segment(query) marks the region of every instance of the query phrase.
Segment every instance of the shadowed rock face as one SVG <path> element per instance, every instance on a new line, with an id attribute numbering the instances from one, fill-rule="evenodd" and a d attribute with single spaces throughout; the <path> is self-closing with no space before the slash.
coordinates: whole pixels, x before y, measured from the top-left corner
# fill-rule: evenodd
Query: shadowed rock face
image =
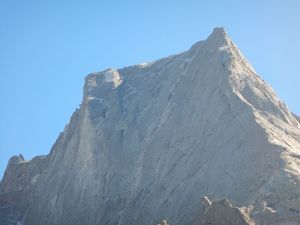
<path id="1" fill-rule="evenodd" d="M 35 196 L 34 190 L 40 178 L 43 174 L 48 165 L 49 161 L 47 157 L 41 156 L 36 157 L 30 161 L 25 161 L 22 155 L 18 156 L 14 156 L 10 159 L 6 170 L 3 178 L 1 182 L 0 203 L 0 224 L 8 225 L 12 224 L 17 224 L 18 221 L 22 221 L 23 216 L 32 200 L 29 196 Z"/>
<path id="2" fill-rule="evenodd" d="M 213 199 L 227 197 L 237 206 L 253 206 L 252 217 L 261 223 L 272 220 L 289 221 L 289 224 L 298 224 L 300 205 L 300 151 L 300 134 L 299 123 L 278 98 L 274 92 L 257 74 L 230 39 L 222 28 L 216 28 L 207 40 L 196 43 L 188 51 L 152 62 L 116 70 L 112 69 L 88 75 L 85 80 L 82 104 L 73 114 L 69 123 L 60 135 L 48 155 L 27 162 L 21 157 L 13 158 L 13 164 L 9 163 L 0 187 L 0 197 L 1 207 L 7 207 L 12 201 L 16 219 L 27 225 L 45 224 L 50 225 L 91 225 L 98 224 L 105 225 L 155 224 L 162 218 L 166 218 L 169 224 L 196 224 L 195 219 L 201 210 L 200 197 L 205 195 Z M 0 211 L 3 220 L 8 219 Z"/>

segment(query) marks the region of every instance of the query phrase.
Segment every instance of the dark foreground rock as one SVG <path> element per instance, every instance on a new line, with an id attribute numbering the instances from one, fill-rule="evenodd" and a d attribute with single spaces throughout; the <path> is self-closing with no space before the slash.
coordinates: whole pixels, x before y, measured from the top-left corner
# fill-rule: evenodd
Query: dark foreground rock
<path id="1" fill-rule="evenodd" d="M 206 197 L 204 197 L 202 201 L 204 207 L 201 215 L 199 224 L 197 225 L 255 225 L 255 223 L 250 217 L 249 213 L 246 208 L 242 208 L 234 207 L 230 201 L 226 199 L 211 201 Z"/>

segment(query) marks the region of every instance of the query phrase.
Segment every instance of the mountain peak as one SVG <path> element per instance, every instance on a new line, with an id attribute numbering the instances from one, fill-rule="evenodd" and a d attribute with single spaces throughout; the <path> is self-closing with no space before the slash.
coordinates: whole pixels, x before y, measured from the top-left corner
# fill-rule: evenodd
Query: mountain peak
<path id="1" fill-rule="evenodd" d="M 225 31 L 223 27 L 216 27 L 211 34 L 207 39 L 207 41 L 210 45 L 211 48 L 215 47 L 219 47 L 228 45 L 230 43 L 230 39 Z"/>
<path id="2" fill-rule="evenodd" d="M 49 155 L 35 158 L 25 163 L 22 156 L 15 156 L 9 165 L 0 184 L 0 221 L 7 225 L 21 221 L 24 225 L 51 224 L 77 225 L 86 224 L 153 224 L 162 218 L 168 218 L 171 224 L 186 224 L 195 225 L 213 219 L 215 215 L 225 218 L 240 219 L 240 225 L 248 219 L 244 214 L 249 212 L 259 224 L 274 224 L 278 221 L 287 224 L 299 224 L 300 218 L 300 135 L 299 124 L 269 86 L 258 76 L 234 43 L 222 28 L 215 28 L 207 40 L 198 42 L 188 51 L 158 60 L 145 66 L 133 66 L 116 70 L 110 69 L 88 75 L 86 79 L 83 102 L 72 117 L 67 127 L 54 144 Z M 211 199 L 229 198 L 234 205 L 225 200 L 211 201 L 206 197 L 203 206 L 199 202 L 200 196 L 207 196 Z M 243 211 L 233 206 L 244 206 Z"/>
<path id="3" fill-rule="evenodd" d="M 219 35 L 226 36 L 227 35 L 225 29 L 222 27 L 215 27 L 212 33 L 212 35 Z"/>

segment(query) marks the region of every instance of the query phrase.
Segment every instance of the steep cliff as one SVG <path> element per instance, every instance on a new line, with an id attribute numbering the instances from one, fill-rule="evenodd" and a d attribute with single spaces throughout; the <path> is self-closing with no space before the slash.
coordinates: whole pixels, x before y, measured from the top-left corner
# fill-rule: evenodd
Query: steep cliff
<path id="1" fill-rule="evenodd" d="M 91 225 L 98 224 L 105 225 L 155 224 L 162 218 L 166 218 L 169 223 L 182 225 L 196 224 L 195 219 L 203 209 L 199 199 L 205 195 L 211 198 L 228 198 L 237 206 L 253 207 L 251 216 L 259 223 L 279 223 L 300 224 L 300 134 L 299 123 L 273 91 L 257 74 L 222 28 L 216 28 L 207 40 L 196 43 L 188 51 L 149 63 L 118 69 L 110 69 L 88 75 L 85 80 L 83 99 L 80 108 L 75 111 L 69 123 L 59 137 L 49 155 L 27 162 L 21 157 L 14 157 L 9 164 L 0 186 L 0 195 L 1 207 L 7 207 L 12 201 L 14 211 L 20 221 L 27 225 L 45 224 L 50 225 Z M 1 217 L 6 220 L 6 216 L 0 211 Z"/>

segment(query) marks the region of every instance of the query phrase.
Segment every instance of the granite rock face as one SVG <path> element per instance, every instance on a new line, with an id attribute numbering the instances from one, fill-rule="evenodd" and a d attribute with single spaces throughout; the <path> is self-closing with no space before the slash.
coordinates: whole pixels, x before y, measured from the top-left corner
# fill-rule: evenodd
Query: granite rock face
<path id="1" fill-rule="evenodd" d="M 228 198 L 237 207 L 252 207 L 250 216 L 259 224 L 299 224 L 300 218 L 300 135 L 299 122 L 272 90 L 257 74 L 222 28 L 216 28 L 207 40 L 196 43 L 188 51 L 149 63 L 118 69 L 111 69 L 88 75 L 85 80 L 82 104 L 73 114 L 69 123 L 60 135 L 47 156 L 39 157 L 27 162 L 20 156 L 11 159 L 0 185 L 0 216 L 3 221 L 19 221 L 26 225 L 92 225 L 96 224 L 107 225 L 155 224 L 164 217 L 169 224 L 188 225 L 196 225 L 198 215 L 203 209 L 199 199 L 204 195 L 213 199 Z M 13 212 L 9 219 L 1 208 L 10 208 Z"/>

